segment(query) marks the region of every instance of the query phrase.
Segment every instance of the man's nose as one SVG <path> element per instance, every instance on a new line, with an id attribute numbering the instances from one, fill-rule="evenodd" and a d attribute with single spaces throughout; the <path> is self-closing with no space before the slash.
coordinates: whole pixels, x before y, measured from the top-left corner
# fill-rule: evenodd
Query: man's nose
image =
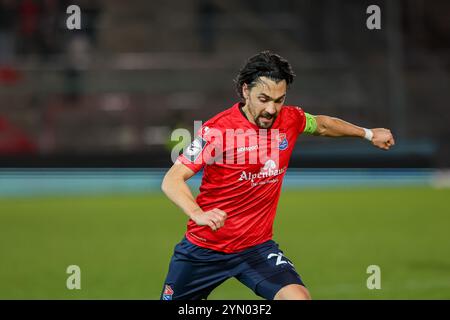
<path id="1" fill-rule="evenodd" d="M 271 115 L 275 115 L 276 114 L 276 110 L 275 106 L 273 102 L 270 102 L 266 108 L 265 111 Z"/>

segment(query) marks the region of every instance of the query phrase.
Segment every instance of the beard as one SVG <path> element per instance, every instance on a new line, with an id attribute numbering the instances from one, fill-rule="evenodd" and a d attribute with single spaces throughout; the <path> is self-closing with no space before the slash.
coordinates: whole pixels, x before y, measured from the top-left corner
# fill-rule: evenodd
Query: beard
<path id="1" fill-rule="evenodd" d="M 273 124 L 277 116 L 277 114 L 273 114 L 273 115 L 270 114 L 265 111 L 262 111 L 255 119 L 255 123 L 256 123 L 258 127 L 265 129 L 269 129 Z"/>

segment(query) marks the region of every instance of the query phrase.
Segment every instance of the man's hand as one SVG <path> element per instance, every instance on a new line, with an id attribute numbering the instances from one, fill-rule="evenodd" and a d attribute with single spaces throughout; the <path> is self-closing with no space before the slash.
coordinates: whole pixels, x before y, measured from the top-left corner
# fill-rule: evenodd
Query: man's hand
<path id="1" fill-rule="evenodd" d="M 395 141 L 393 136 L 390 130 L 389 129 L 381 128 L 374 128 L 376 129 L 371 129 L 373 133 L 372 144 L 377 147 L 385 150 L 389 150 L 390 148 L 391 147 L 395 145 Z"/>
<path id="2" fill-rule="evenodd" d="M 223 211 L 217 208 L 205 212 L 201 211 L 197 211 L 197 212 L 191 215 L 191 218 L 197 225 L 202 226 L 208 226 L 214 231 L 216 231 L 223 226 L 227 217 L 227 214 Z"/>

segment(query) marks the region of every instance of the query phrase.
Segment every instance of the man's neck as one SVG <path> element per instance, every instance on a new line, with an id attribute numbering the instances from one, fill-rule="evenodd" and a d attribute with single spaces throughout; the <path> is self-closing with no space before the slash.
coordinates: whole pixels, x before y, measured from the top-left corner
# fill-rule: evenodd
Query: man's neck
<path id="1" fill-rule="evenodd" d="M 246 118 L 249 122 L 256 125 L 256 123 L 255 123 L 253 118 L 248 110 L 248 106 L 246 103 L 244 106 L 240 107 L 240 110 L 241 112 Z"/>

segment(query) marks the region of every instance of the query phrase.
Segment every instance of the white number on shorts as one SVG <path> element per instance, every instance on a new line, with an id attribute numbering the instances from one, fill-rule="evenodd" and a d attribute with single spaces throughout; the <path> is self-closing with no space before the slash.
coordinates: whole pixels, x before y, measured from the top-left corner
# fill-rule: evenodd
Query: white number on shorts
<path id="1" fill-rule="evenodd" d="M 270 259 L 274 257 L 277 257 L 276 263 L 276 267 L 277 266 L 281 264 L 289 263 L 291 266 L 295 266 L 289 261 L 283 260 L 282 261 L 283 255 L 280 251 L 278 254 L 272 253 L 267 256 L 267 259 Z"/>

